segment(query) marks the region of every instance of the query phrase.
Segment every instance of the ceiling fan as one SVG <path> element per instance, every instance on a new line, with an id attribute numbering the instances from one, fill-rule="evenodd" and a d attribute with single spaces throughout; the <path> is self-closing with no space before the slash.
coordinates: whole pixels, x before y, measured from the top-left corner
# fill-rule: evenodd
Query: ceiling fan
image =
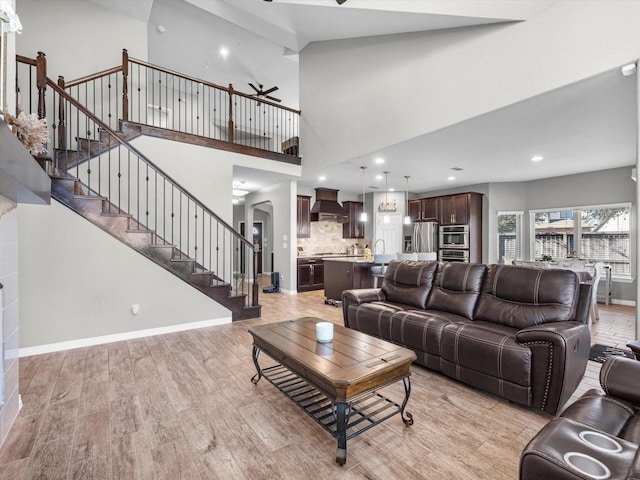
<path id="1" fill-rule="evenodd" d="M 277 102 L 281 102 L 281 99 L 269 95 L 269 94 L 279 89 L 279 87 L 275 86 L 266 90 L 263 90 L 263 85 L 261 84 L 258 85 L 258 89 L 254 84 L 249 82 L 249 86 L 257 93 L 252 94 L 252 96 L 259 97 L 263 97 L 270 100 Z"/>

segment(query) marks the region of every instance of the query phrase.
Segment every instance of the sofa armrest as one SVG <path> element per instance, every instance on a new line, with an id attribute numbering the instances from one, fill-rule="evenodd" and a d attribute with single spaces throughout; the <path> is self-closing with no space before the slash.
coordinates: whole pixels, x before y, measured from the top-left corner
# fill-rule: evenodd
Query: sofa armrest
<path id="1" fill-rule="evenodd" d="M 590 318 L 590 310 L 592 307 L 592 293 L 593 285 L 586 283 L 580 283 L 579 294 L 576 310 L 575 316 L 575 320 L 588 325 Z"/>
<path id="2" fill-rule="evenodd" d="M 523 329 L 516 333 L 516 339 L 520 344 L 528 346 L 532 353 L 532 406 L 536 406 L 553 415 L 561 408 L 575 390 L 583 377 L 589 356 L 590 342 L 590 334 L 588 326 L 578 321 L 564 321 L 547 323 Z"/>
<path id="3" fill-rule="evenodd" d="M 606 394 L 615 397 L 640 405 L 640 361 L 620 356 L 612 356 L 605 361 L 600 371 L 600 383 Z"/>
<path id="4" fill-rule="evenodd" d="M 372 288 L 370 289 L 355 289 L 343 291 L 342 296 L 343 315 L 344 325 L 349 328 L 348 310 L 349 306 L 378 301 L 386 301 L 386 295 L 381 288 Z"/>

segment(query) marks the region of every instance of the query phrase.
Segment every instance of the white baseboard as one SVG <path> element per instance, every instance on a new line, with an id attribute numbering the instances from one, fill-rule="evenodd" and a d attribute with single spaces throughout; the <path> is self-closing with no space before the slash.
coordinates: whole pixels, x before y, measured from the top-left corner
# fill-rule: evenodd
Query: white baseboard
<path id="1" fill-rule="evenodd" d="M 636 304 L 636 302 L 631 300 L 611 299 L 610 303 L 612 304 L 630 306 L 635 306 Z"/>
<path id="2" fill-rule="evenodd" d="M 281 288 L 280 292 L 289 295 L 297 295 L 297 290 L 290 290 Z"/>
<path id="3" fill-rule="evenodd" d="M 151 336 L 208 327 L 232 323 L 231 317 L 223 317 L 221 318 L 167 326 L 100 336 L 74 340 L 23 348 L 19 349 L 19 357 L 25 357 L 39 354 L 48 353 L 109 343 Z"/>

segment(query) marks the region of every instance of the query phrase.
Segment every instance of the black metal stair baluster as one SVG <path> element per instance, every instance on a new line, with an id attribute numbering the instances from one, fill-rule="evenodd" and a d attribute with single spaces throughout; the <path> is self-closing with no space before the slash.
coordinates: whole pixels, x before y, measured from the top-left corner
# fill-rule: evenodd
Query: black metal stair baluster
<path id="1" fill-rule="evenodd" d="M 141 78 L 142 78 L 140 72 L 141 67 L 138 63 L 137 69 L 138 77 L 137 98 L 138 98 L 137 102 L 138 112 L 137 121 L 141 123 L 141 106 L 142 102 L 141 97 L 141 87 L 142 83 Z"/>
<path id="2" fill-rule="evenodd" d="M 121 193 L 122 189 L 121 180 L 122 175 L 121 170 L 121 154 L 122 150 L 120 147 L 118 150 L 118 162 L 117 183 L 118 201 L 117 205 L 118 209 L 118 213 L 122 213 L 122 208 Z"/>
<path id="3" fill-rule="evenodd" d="M 150 230 L 149 217 L 150 213 L 149 208 L 150 204 L 149 195 L 149 179 L 150 181 L 149 172 L 149 164 L 145 162 L 146 169 L 145 174 L 145 227 Z M 141 159 L 138 160 L 141 161 Z"/>
<path id="4" fill-rule="evenodd" d="M 158 172 L 154 170 L 154 220 L 153 229 L 156 233 L 157 234 L 159 232 L 158 225 Z"/>
<path id="5" fill-rule="evenodd" d="M 198 237 L 197 233 L 198 233 L 197 229 L 198 221 L 198 207 L 197 203 L 194 202 L 194 236 L 193 234 L 194 242 L 194 258 L 197 263 L 198 255 Z"/>
<path id="6" fill-rule="evenodd" d="M 130 216 L 131 212 L 131 153 L 129 150 L 127 153 L 127 212 Z"/>
<path id="7" fill-rule="evenodd" d="M 208 270 L 210 271 L 214 271 L 212 260 L 212 238 L 213 240 L 212 231 L 212 216 L 208 214 L 209 224 L 209 229 L 208 256 L 209 260 L 208 265 Z"/>
<path id="8" fill-rule="evenodd" d="M 179 192 L 179 196 L 178 223 L 179 232 L 178 233 L 178 247 L 181 252 L 185 251 L 182 247 L 182 205 L 183 201 L 182 192 Z"/>
<path id="9" fill-rule="evenodd" d="M 112 149 L 108 149 L 107 152 L 107 195 L 108 199 L 107 206 L 107 213 L 112 214 L 111 207 L 112 202 L 111 199 L 111 159 Z M 108 136 L 109 140 L 111 138 L 109 134 Z"/>
<path id="10" fill-rule="evenodd" d="M 191 202 L 189 198 L 187 197 L 186 201 L 187 205 L 186 218 L 185 217 L 186 223 L 186 250 L 187 256 L 191 258 L 192 257 L 190 247 L 191 247 L 190 242 L 190 206 Z"/>
<path id="11" fill-rule="evenodd" d="M 175 246 L 174 233 L 174 220 L 175 216 L 174 209 L 174 194 L 175 188 L 172 184 L 171 189 L 171 212 L 170 216 L 171 232 L 171 244 Z"/>

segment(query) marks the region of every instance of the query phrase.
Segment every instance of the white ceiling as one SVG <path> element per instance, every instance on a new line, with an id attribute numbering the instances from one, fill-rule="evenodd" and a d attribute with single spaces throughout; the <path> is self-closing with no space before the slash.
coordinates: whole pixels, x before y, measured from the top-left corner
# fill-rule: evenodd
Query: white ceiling
<path id="1" fill-rule="evenodd" d="M 221 84 L 233 83 L 235 88 L 252 93 L 240 87 L 250 82 L 262 83 L 267 88 L 278 84 L 279 90 L 273 94 L 287 106 L 298 107 L 298 74 L 297 53 L 310 42 L 355 37 L 459 27 L 506 21 L 523 21 L 553 4 L 556 0 L 385 0 L 348 0 L 341 6 L 334 0 L 138 0 L 90 0 L 149 23 L 149 61 Z M 522 181 L 635 164 L 636 138 L 636 76 L 624 77 L 616 70 L 478 117 L 453 126 L 361 157 L 300 179 L 301 186 L 319 186 L 319 173 L 328 177 L 323 186 L 355 193 L 363 191 L 360 165 L 367 163 L 368 185 L 376 185 L 372 173 L 389 170 L 389 187 L 405 190 L 405 175 L 410 175 L 409 191 L 418 192 L 489 182 Z M 244 168 L 236 171 L 236 181 L 244 181 L 255 190 L 286 178 Z M 222 45 L 230 49 L 229 57 L 225 60 L 217 52 Z M 377 157 L 383 157 L 387 163 L 375 168 L 372 160 Z M 530 159 L 535 155 L 545 156 L 543 161 L 534 164 Z M 175 55 L 176 49 L 188 51 L 190 55 Z M 157 32 L 156 25 L 165 25 L 165 33 Z M 464 168 L 454 174 L 451 167 Z M 452 173 L 457 180 L 446 180 Z"/>

